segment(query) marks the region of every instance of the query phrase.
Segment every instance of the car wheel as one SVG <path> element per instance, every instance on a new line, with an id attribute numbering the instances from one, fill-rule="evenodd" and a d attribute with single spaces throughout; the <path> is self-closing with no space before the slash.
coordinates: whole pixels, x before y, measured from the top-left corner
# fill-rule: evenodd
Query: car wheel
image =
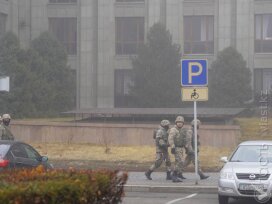
<path id="1" fill-rule="evenodd" d="M 272 204 L 272 199 L 270 198 L 271 199 L 264 204 Z"/>
<path id="2" fill-rule="evenodd" d="M 219 204 L 228 204 L 228 198 L 229 197 L 225 196 L 218 195 Z"/>

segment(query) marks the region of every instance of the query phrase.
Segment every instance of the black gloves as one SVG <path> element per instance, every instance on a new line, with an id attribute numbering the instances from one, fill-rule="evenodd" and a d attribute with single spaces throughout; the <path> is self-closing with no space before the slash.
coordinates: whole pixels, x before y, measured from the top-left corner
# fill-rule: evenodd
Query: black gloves
<path id="1" fill-rule="evenodd" d="M 171 154 L 175 154 L 175 148 L 171 148 Z"/>
<path id="2" fill-rule="evenodd" d="M 169 146 L 166 144 L 161 144 L 160 147 L 164 149 L 165 149 Z"/>

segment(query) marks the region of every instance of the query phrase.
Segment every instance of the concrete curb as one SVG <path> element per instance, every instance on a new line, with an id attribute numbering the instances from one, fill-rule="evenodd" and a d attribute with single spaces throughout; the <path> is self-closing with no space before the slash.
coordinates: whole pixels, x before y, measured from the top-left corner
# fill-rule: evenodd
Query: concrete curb
<path id="1" fill-rule="evenodd" d="M 217 193 L 218 191 L 218 187 L 216 186 L 174 186 L 160 186 L 142 185 L 125 185 L 124 188 L 125 192 L 151 192 L 162 193 L 160 192 L 169 193 Z"/>

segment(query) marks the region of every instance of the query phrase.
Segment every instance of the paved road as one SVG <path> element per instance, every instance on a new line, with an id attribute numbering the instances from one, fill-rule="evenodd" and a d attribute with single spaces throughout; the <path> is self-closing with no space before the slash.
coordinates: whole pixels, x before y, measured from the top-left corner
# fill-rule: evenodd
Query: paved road
<path id="1" fill-rule="evenodd" d="M 217 194 L 194 194 L 193 192 L 188 194 L 184 194 L 178 193 L 180 194 L 172 193 L 158 193 L 138 192 L 127 192 L 124 199 L 123 200 L 123 204 L 218 204 Z M 231 199 L 233 200 L 230 200 L 229 204 L 259 204 L 253 200 L 237 200 Z"/>
<path id="2" fill-rule="evenodd" d="M 187 173 L 183 175 L 187 178 L 181 183 L 174 183 L 171 181 L 167 181 L 165 172 L 154 172 L 152 175 L 153 180 L 147 180 L 143 172 L 129 172 L 129 176 L 125 188 L 125 192 L 153 192 L 176 193 L 192 193 L 190 192 L 199 193 L 217 193 L 217 185 L 219 173 L 206 173 L 211 177 L 205 180 L 199 180 L 197 185 L 195 185 L 196 181 L 195 173 Z"/>

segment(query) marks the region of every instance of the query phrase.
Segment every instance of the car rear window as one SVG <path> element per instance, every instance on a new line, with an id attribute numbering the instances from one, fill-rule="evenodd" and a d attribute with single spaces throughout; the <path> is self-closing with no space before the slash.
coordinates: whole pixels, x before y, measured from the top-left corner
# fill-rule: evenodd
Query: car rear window
<path id="1" fill-rule="evenodd" d="M 0 144 L 0 158 L 3 158 L 6 154 L 8 151 L 10 147 L 10 145 L 8 144 Z"/>

